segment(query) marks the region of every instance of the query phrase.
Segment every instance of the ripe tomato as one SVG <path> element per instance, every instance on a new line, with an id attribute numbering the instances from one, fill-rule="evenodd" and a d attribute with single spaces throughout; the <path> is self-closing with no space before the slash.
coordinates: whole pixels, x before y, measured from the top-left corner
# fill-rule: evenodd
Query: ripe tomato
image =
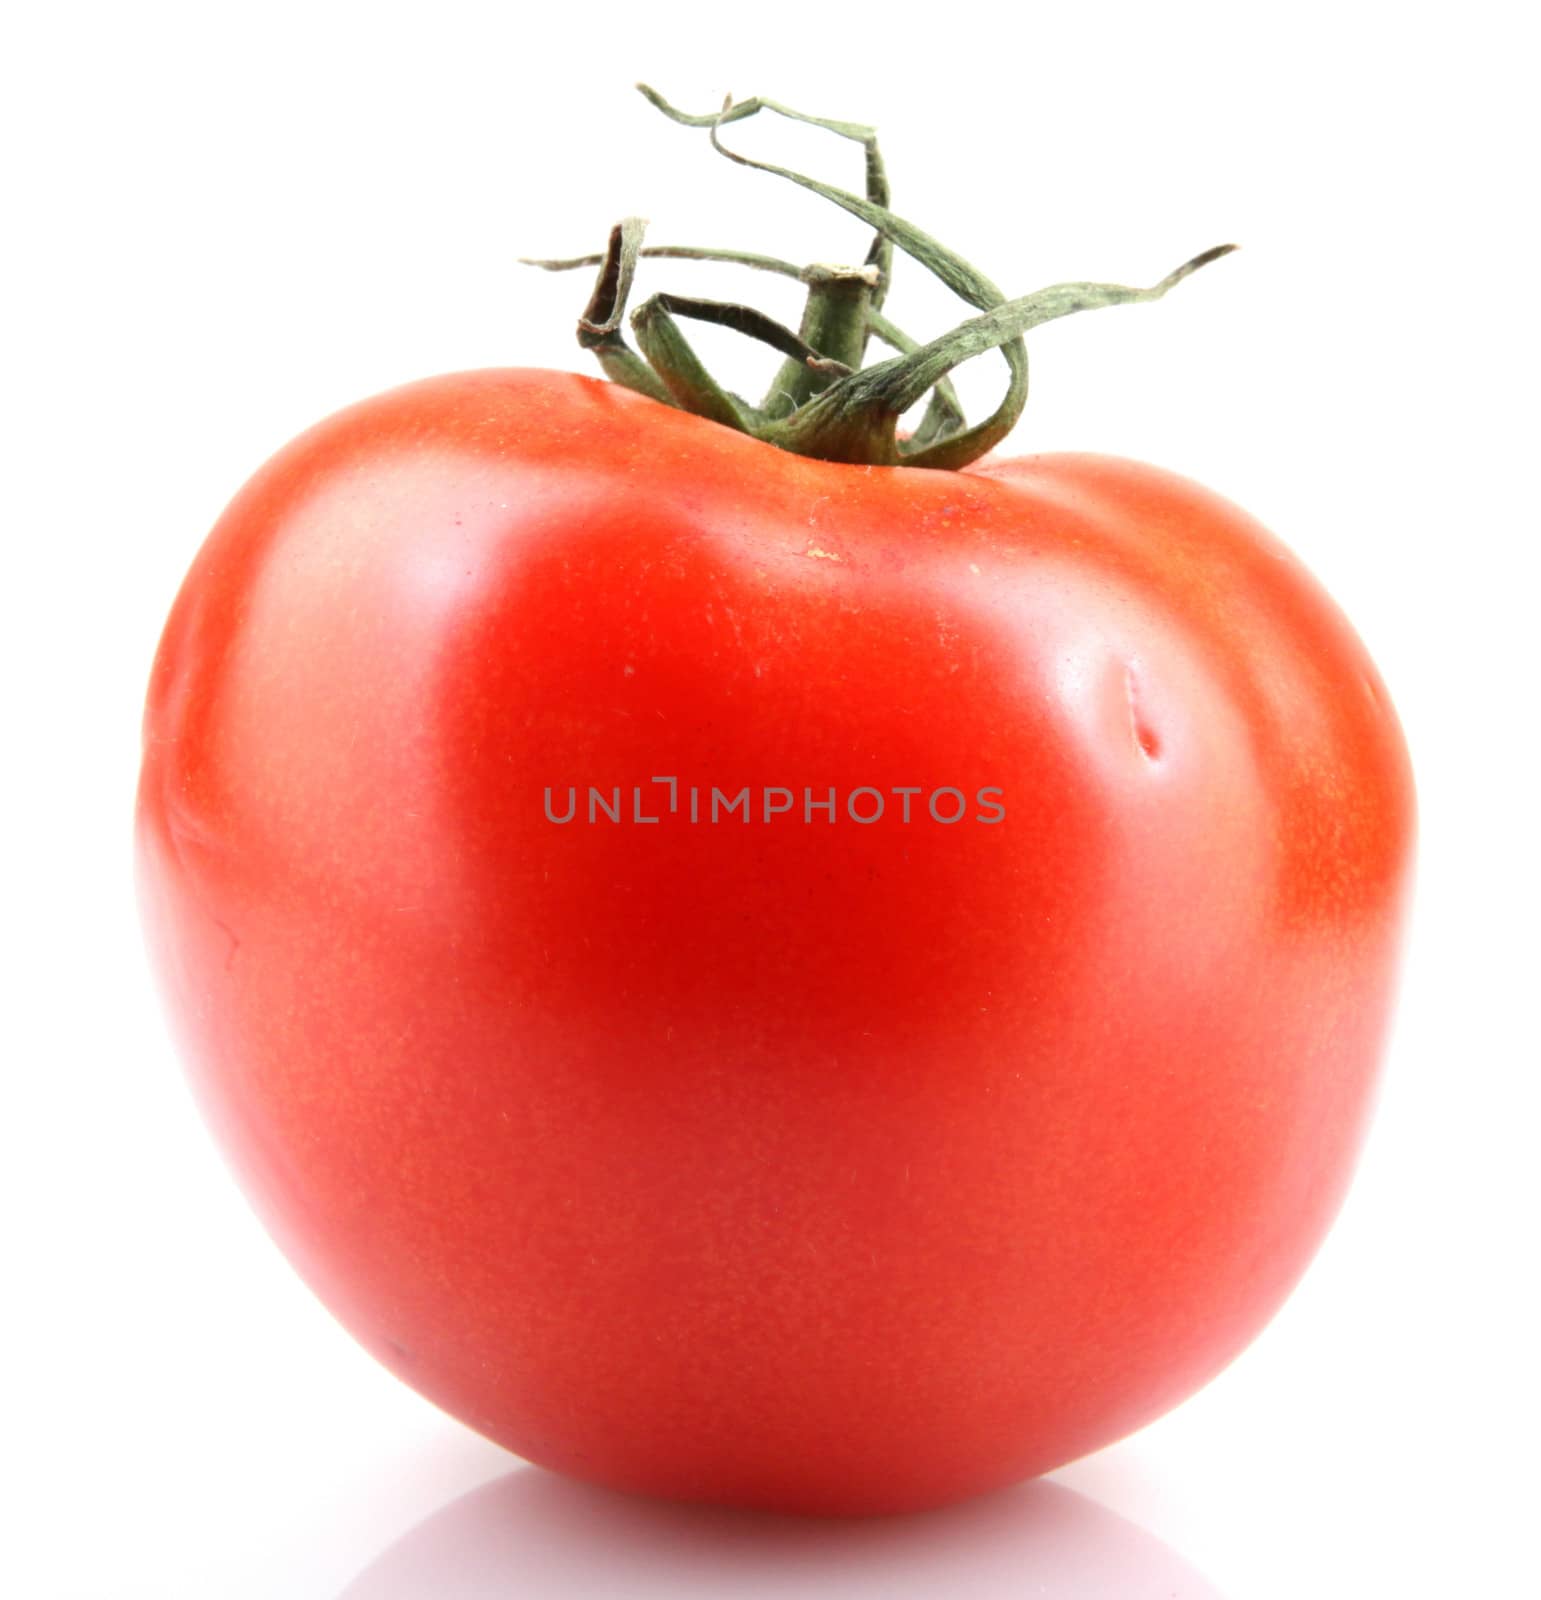
<path id="1" fill-rule="evenodd" d="M 1208 1379 L 1257 1332 L 1299 1276 L 1341 1199 L 1364 1124 L 1388 1014 L 1414 832 L 1409 762 L 1384 688 L 1344 618 L 1289 554 L 1241 511 L 1185 480 L 1120 459 L 1052 454 L 941 472 L 813 461 L 586 377 L 512 369 L 420 382 L 342 412 L 281 451 L 237 497 L 198 556 L 171 613 L 149 691 L 137 831 L 142 898 L 154 962 L 201 1101 L 255 1206 L 312 1288 L 375 1356 L 444 1409 L 534 1462 L 646 1492 L 827 1513 L 928 1506 L 1048 1469 L 1140 1426 Z M 749 804 L 710 820 L 711 789 Z"/>

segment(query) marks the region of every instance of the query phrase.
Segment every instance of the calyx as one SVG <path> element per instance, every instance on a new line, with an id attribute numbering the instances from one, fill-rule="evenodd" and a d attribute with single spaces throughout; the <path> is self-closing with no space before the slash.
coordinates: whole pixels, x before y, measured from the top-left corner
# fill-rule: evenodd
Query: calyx
<path id="1" fill-rule="evenodd" d="M 762 98 L 726 102 L 717 114 L 683 114 L 645 85 L 637 86 L 653 105 L 679 124 L 707 129 L 714 149 L 737 164 L 787 179 L 844 208 L 876 230 L 862 266 L 798 265 L 751 252 L 676 246 L 643 247 L 644 221 L 630 217 L 613 228 L 604 254 L 526 263 L 553 270 L 599 265 L 598 279 L 578 326 L 579 344 L 593 353 L 610 379 L 664 404 L 685 409 L 789 451 L 836 462 L 957 469 L 987 453 L 1008 435 L 1024 409 L 1029 381 L 1024 333 L 1037 325 L 1087 309 L 1158 299 L 1193 272 L 1237 248 L 1229 243 L 1204 251 L 1149 288 L 1085 282 L 1059 284 L 1010 300 L 989 279 L 926 233 L 890 210 L 887 177 L 872 128 L 810 116 Z M 659 292 L 631 312 L 629 320 L 640 355 L 627 342 L 621 329 L 638 262 L 642 257 L 724 261 L 800 279 L 808 291 L 797 332 L 749 306 Z M 763 110 L 816 126 L 863 144 L 866 158 L 866 194 L 859 196 L 785 168 L 755 161 L 723 145 L 721 128 Z M 936 339 L 919 344 L 882 315 L 896 246 L 926 267 L 979 313 Z M 786 357 L 765 398 L 756 406 L 715 382 L 685 337 L 681 317 L 726 326 L 769 345 Z M 969 425 L 948 375 L 961 361 L 998 348 L 1009 367 L 1007 391 L 997 409 L 981 423 Z M 911 436 L 899 437 L 898 420 L 929 394 L 926 411 Z M 862 365 L 873 338 L 897 353 L 870 366 Z"/>

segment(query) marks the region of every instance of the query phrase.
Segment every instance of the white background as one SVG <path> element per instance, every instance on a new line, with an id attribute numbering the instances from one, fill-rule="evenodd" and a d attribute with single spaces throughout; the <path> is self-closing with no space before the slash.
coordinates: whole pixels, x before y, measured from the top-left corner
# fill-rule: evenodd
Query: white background
<path id="1" fill-rule="evenodd" d="M 0 1588 L 16 1596 L 311 1597 L 380 1596 L 729 1594 L 1340 1597 L 1535 1594 L 1536 1399 L 1537 849 L 1536 279 L 1533 78 L 1515 4 L 944 8 L 886 23 L 877 7 L 736 7 L 274 4 L 47 7 L 8 31 L 5 72 L 4 617 L 7 986 L 4 1142 L 6 1498 Z M 518 1466 L 376 1369 L 309 1298 L 251 1219 L 186 1101 L 139 951 L 128 860 L 140 701 L 157 633 L 182 572 L 226 499 L 265 455 L 314 418 L 365 394 L 433 371 L 489 365 L 582 366 L 570 327 L 589 285 L 516 267 L 516 256 L 596 249 L 613 219 L 642 211 L 654 236 L 830 260 L 861 251 L 863 230 L 811 196 L 725 163 L 630 92 L 641 76 L 695 110 L 755 92 L 883 128 L 898 209 L 957 246 L 1013 294 L 1067 277 L 1150 282 L 1200 248 L 1233 237 L 1246 247 L 1160 304 L 1075 318 L 1031 336 L 1035 392 L 1013 449 L 1091 448 L 1161 461 L 1241 501 L 1293 545 L 1354 618 L 1400 705 L 1419 776 L 1423 837 L 1415 934 L 1378 1123 L 1347 1210 L 1301 1289 L 1264 1337 L 1211 1388 L 1145 1433 L 1057 1474 L 1056 1482 L 912 1524 L 810 1530 L 638 1507 L 526 1471 L 410 1534 L 434 1512 Z M 856 185 L 856 148 L 768 120 L 734 131 L 741 147 Z M 647 279 L 691 292 L 744 293 L 795 322 L 794 288 L 674 264 Z M 918 269 L 901 270 L 889 311 L 927 335 L 958 315 Z M 745 381 L 774 362 L 721 338 L 701 341 Z M 998 379 L 985 361 L 965 376 L 977 410 Z"/>

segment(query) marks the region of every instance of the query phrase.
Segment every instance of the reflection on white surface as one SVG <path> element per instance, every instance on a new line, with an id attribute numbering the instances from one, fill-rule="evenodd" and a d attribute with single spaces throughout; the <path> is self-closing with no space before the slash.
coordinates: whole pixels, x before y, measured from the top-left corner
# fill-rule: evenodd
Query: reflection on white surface
<path id="1" fill-rule="evenodd" d="M 964 1505 L 918 1516 L 848 1522 L 781 1518 L 719 1509 L 675 1506 L 614 1495 L 526 1467 L 457 1499 L 410 1531 L 349 1584 L 338 1600 L 471 1600 L 585 1597 L 630 1600 L 709 1594 L 743 1600 L 838 1595 L 843 1600 L 939 1600 L 1221 1600 L 1217 1590 L 1155 1537 L 1079 1494 L 1046 1480 L 1018 1486 Z"/>

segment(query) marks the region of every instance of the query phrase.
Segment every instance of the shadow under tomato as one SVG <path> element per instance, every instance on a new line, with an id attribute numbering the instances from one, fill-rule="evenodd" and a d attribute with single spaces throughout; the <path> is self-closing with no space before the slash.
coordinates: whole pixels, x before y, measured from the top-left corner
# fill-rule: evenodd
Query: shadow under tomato
<path id="1" fill-rule="evenodd" d="M 752 1600 L 836 1595 L 845 1600 L 934 1600 L 940 1596 L 979 1600 L 1221 1600 L 1217 1589 L 1151 1534 L 1063 1486 L 1040 1479 L 952 1508 L 915 1516 L 849 1521 L 800 1519 L 647 1501 L 592 1488 L 526 1467 L 467 1493 L 410 1530 L 347 1586 L 338 1600 L 490 1600 L 494 1597 L 650 1600 L 697 1595 Z"/>

